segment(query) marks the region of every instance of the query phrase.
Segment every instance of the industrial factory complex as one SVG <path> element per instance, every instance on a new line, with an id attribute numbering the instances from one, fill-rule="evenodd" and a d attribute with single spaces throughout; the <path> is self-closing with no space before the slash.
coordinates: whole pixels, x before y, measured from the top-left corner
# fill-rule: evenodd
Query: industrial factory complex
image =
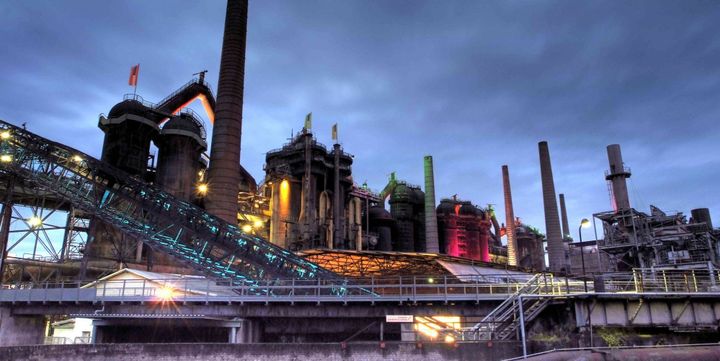
<path id="1" fill-rule="evenodd" d="M 581 227 L 595 227 L 596 239 L 572 239 L 564 195 L 556 190 L 549 143 L 538 139 L 538 156 L 545 225 L 526 224 L 513 207 L 512 163 L 490 171 L 503 188 L 504 215 L 483 200 L 436 194 L 434 181 L 446 175 L 435 173 L 432 154 L 416 161 L 424 166 L 424 184 L 411 184 L 400 174 L 390 173 L 386 184 L 359 183 L 364 176 L 353 172 L 354 156 L 337 141 L 337 124 L 333 129 L 333 145 L 318 142 L 311 113 L 297 122 L 303 129 L 267 147 L 262 177 L 255 179 L 240 161 L 248 3 L 241 0 L 228 0 L 217 91 L 202 72 L 162 99 L 145 99 L 134 92 L 121 98 L 98 118 L 97 137 L 104 137 L 101 155 L 97 158 L 39 135 L 12 119 L 0 119 L 0 276 L 0 359 L 125 359 L 214 359 L 283 360 L 338 359 L 419 360 L 432 359 L 493 360 L 573 347 L 573 351 L 540 355 L 534 359 L 575 360 L 600 350 L 614 359 L 647 359 L 650 345 L 655 360 L 670 360 L 679 353 L 696 354 L 698 360 L 718 359 L 720 335 L 720 230 L 713 227 L 708 207 L 670 213 L 657 207 L 638 204 L 629 197 L 626 181 L 633 174 L 622 158 L 621 144 L 608 145 L 605 177 L 612 200 L 606 209 L 582 221 Z M 199 99 L 204 117 L 187 107 Z M 138 81 L 136 67 L 129 82 Z"/>

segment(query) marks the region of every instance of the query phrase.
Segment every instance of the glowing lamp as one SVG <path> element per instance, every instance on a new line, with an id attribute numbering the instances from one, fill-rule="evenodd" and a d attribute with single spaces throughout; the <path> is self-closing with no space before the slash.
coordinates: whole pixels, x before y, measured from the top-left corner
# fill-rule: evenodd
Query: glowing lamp
<path id="1" fill-rule="evenodd" d="M 246 233 L 250 233 L 252 230 L 252 226 L 248 224 L 242 226 L 242 231 Z"/>
<path id="2" fill-rule="evenodd" d="M 454 337 L 450 335 L 446 335 L 444 339 L 445 342 L 447 343 L 451 343 L 455 342 L 455 338 Z"/>
<path id="3" fill-rule="evenodd" d="M 8 163 L 6 162 L 11 162 L 13 158 L 11 157 L 13 156 L 6 154 L 2 154 L 4 155 L 0 155 L 0 161 L 3 162 Z"/>
<path id="4" fill-rule="evenodd" d="M 11 136 L 10 132 L 8 131 L 4 131 L 0 133 L 0 139 L 6 140 L 10 138 Z"/>
<path id="5" fill-rule="evenodd" d="M 39 217 L 34 215 L 27 220 L 28 225 L 33 228 L 36 228 L 42 225 L 42 219 Z"/>
<path id="6" fill-rule="evenodd" d="M 174 295 L 174 289 L 170 287 L 164 286 L 166 287 L 159 288 L 157 291 L 157 296 L 160 300 L 164 301 L 168 301 L 173 299 Z"/>
<path id="7" fill-rule="evenodd" d="M 207 193 L 209 189 L 208 185 L 205 183 L 199 183 L 197 186 L 197 190 L 198 194 L 203 195 L 207 194 Z"/>
<path id="8" fill-rule="evenodd" d="M 76 155 L 72 157 L 72 159 L 74 162 L 79 163 L 83 161 L 83 158 L 81 157 L 82 156 Z"/>
<path id="9" fill-rule="evenodd" d="M 263 228 L 264 224 L 264 222 L 260 220 L 255 220 L 253 224 L 253 227 L 257 229 Z"/>
<path id="10" fill-rule="evenodd" d="M 434 283 L 434 279 L 432 278 L 428 278 L 428 283 L 432 283 L 430 284 Z"/>
<path id="11" fill-rule="evenodd" d="M 589 220 L 585 218 L 584 217 L 581 221 L 581 226 L 582 228 L 586 228 L 590 227 L 591 224 Z"/>

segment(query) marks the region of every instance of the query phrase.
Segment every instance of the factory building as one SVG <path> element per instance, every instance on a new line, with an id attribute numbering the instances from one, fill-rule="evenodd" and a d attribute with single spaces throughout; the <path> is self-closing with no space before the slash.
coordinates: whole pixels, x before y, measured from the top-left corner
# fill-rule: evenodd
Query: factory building
<path id="1" fill-rule="evenodd" d="M 425 206 L 424 208 L 425 193 L 417 186 L 400 181 L 393 190 L 389 198 L 390 212 L 392 218 L 396 221 L 397 235 L 393 244 L 393 250 L 403 252 L 426 252 L 425 239 Z"/>
<path id="2" fill-rule="evenodd" d="M 545 239 L 544 235 L 534 228 L 523 223 L 519 217 L 514 220 L 515 230 L 514 234 L 517 247 L 517 266 L 522 269 L 531 270 L 535 272 L 540 272 L 545 270 L 545 265 L 543 243 Z"/>
<path id="3" fill-rule="evenodd" d="M 613 210 L 595 214 L 595 218 L 601 221 L 604 237 L 598 243 L 598 247 L 609 260 L 609 268 L 620 271 L 635 268 L 718 268 L 720 255 L 720 231 L 713 228 L 709 210 L 706 208 L 692 209 L 690 220 L 681 212 L 669 214 L 652 205 L 648 214 L 631 207 L 628 195 L 626 181 L 631 175 L 630 168 L 625 166 L 619 145 L 614 144 L 607 147 L 609 166 L 606 176 L 611 194 Z"/>
<path id="4" fill-rule="evenodd" d="M 492 221 L 489 211 L 477 207 L 468 201 L 462 201 L 455 197 L 451 199 L 442 199 L 437 209 L 440 247 L 442 252 L 451 256 L 462 257 L 485 262 L 490 262 L 491 233 Z"/>
<path id="5" fill-rule="evenodd" d="M 151 103 L 134 94 L 125 96 L 124 100 L 112 107 L 107 116 L 100 115 L 98 126 L 105 133 L 101 159 L 108 164 L 156 185 L 170 194 L 184 201 L 202 205 L 202 198 L 207 190 L 204 180 L 208 163 L 204 153 L 207 148 L 205 127 L 199 115 L 184 106 L 199 98 L 203 103 L 210 119 L 214 119 L 214 98 L 209 84 L 204 81 L 204 72 L 199 77 L 192 80 L 158 103 Z M 89 267 L 116 269 L 120 266 L 161 270 L 165 272 L 190 272 L 166 255 L 155 254 L 141 242 L 129 238 L 113 227 L 101 221 L 91 220 L 88 231 L 89 239 L 83 250 L 82 274 Z M 158 148 L 157 160 L 150 152 L 152 143 Z"/>
<path id="6" fill-rule="evenodd" d="M 353 187 L 351 164 L 353 160 L 351 155 L 347 153 L 336 143 L 331 150 L 317 141 L 310 130 L 306 128 L 280 149 L 269 151 L 266 156 L 264 192 L 270 196 L 270 241 L 280 247 L 296 250 L 315 248 L 346 249 L 362 249 L 362 216 L 367 203 L 352 195 Z"/>

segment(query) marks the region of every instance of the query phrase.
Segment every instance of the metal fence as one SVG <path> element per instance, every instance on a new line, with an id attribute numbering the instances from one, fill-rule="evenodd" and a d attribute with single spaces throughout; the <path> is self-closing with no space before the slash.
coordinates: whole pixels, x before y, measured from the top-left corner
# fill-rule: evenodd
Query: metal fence
<path id="1" fill-rule="evenodd" d="M 131 279 L 98 281 L 91 283 L 73 282 L 19 283 L 3 285 L 0 291 L 0 302 L 67 301 L 138 301 L 169 300 L 193 302 L 357 302 L 373 302 L 394 301 L 401 302 L 502 300 L 521 291 L 531 277 L 537 281 L 535 296 L 561 297 L 575 294 L 592 293 L 613 293 L 703 293 L 720 291 L 720 274 L 705 270 L 635 270 L 629 273 L 605 275 L 600 281 L 591 282 L 548 274 L 531 275 L 511 274 L 481 275 L 444 275 L 349 278 L 339 283 L 337 279 L 303 280 L 299 279 L 259 281 L 255 286 L 226 279 L 214 279 L 199 277 L 189 277 L 162 279 Z"/>

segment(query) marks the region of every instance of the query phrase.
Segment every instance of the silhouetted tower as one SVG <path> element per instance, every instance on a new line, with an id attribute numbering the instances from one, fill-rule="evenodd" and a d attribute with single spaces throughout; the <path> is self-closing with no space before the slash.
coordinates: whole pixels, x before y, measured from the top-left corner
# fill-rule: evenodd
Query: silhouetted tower
<path id="1" fill-rule="evenodd" d="M 570 233 L 569 225 L 566 207 L 564 194 L 559 194 L 560 207 L 562 226 L 562 233 L 563 239 L 571 236 Z"/>
<path id="2" fill-rule="evenodd" d="M 424 157 L 425 188 L 425 192 L 424 196 L 425 200 L 425 251 L 429 253 L 439 253 L 438 229 L 437 222 L 434 179 L 433 162 L 432 156 L 428 155 Z"/>
<path id="3" fill-rule="evenodd" d="M 549 151 L 547 141 L 542 141 L 538 143 L 540 163 L 544 207 L 549 267 L 552 272 L 562 272 L 567 271 L 565 254 L 563 241 L 558 213 L 557 200 L 555 190 Z"/>
<path id="4" fill-rule="evenodd" d="M 607 151 L 609 163 L 609 170 L 606 176 L 606 180 L 610 181 L 612 186 L 613 203 L 613 207 L 616 211 L 630 208 L 629 200 L 626 182 L 626 178 L 631 176 L 630 170 L 625 168 L 623 163 L 620 145 L 617 144 L 607 145 Z"/>
<path id="5" fill-rule="evenodd" d="M 508 260 L 508 264 L 513 266 L 517 265 L 517 246 L 515 236 L 515 220 L 512 199 L 511 187 L 510 182 L 508 166 L 503 164 L 502 168 L 503 184 L 504 194 L 506 226 Z"/>
<path id="6" fill-rule="evenodd" d="M 248 0 L 228 0 L 222 49 L 217 98 L 208 176 L 209 189 L 205 204 L 209 212 L 233 224 L 237 224 L 237 195 L 239 190 L 240 174 L 240 150 L 241 140 L 245 58 L 247 27 Z"/>
<path id="7" fill-rule="evenodd" d="M 183 113 L 172 117 L 163 127 L 157 143 L 158 147 L 158 155 L 156 183 L 166 191 L 185 201 L 192 201 L 195 195 L 195 186 L 201 166 L 200 160 L 202 152 L 206 150 L 205 133 L 202 123 L 189 113 Z"/>

